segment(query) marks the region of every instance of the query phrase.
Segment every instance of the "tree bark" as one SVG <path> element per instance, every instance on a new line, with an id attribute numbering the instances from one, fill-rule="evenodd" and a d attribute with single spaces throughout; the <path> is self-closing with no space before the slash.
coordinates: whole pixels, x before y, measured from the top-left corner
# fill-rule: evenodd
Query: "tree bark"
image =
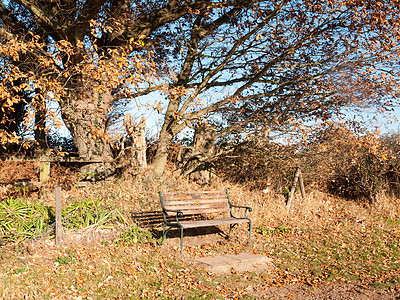
<path id="1" fill-rule="evenodd" d="M 208 183 L 212 180 L 212 175 L 209 161 L 212 159 L 215 154 L 215 147 L 214 143 L 216 138 L 214 129 L 207 123 L 199 123 L 196 127 L 193 141 L 193 145 L 191 151 L 187 154 L 186 162 L 183 168 L 183 173 L 190 176 L 189 178 L 199 183 Z"/>
<path id="2" fill-rule="evenodd" d="M 45 109 L 35 108 L 35 123 L 34 132 L 35 140 L 37 143 L 40 149 L 43 149 L 47 148 L 47 142 L 46 138 L 47 138 L 45 130 L 45 125 L 46 113 Z"/>
<path id="3" fill-rule="evenodd" d="M 73 141 L 78 150 L 79 156 L 88 159 L 99 159 L 108 160 L 112 158 L 112 154 L 107 134 L 108 120 L 107 114 L 112 99 L 112 95 L 108 93 L 101 93 L 89 87 L 82 93 L 70 93 L 69 98 L 63 105 L 63 116 L 66 121 L 66 125 L 73 137 Z"/>
<path id="4" fill-rule="evenodd" d="M 128 134 L 130 137 L 132 142 L 131 159 L 131 167 L 142 169 L 142 170 L 147 168 L 146 151 L 145 128 L 145 117 L 142 117 L 138 125 L 136 125 L 132 118 L 132 115 L 129 113 L 124 116 L 124 125 Z"/>
<path id="5" fill-rule="evenodd" d="M 177 133 L 175 129 L 177 122 L 176 113 L 178 110 L 180 101 L 179 96 L 178 98 L 170 100 L 166 113 L 165 118 L 160 134 L 159 138 L 157 142 L 157 148 L 156 153 L 152 162 L 151 167 L 156 176 L 161 176 L 164 172 L 165 168 L 167 164 L 168 156 L 168 149 L 171 143 L 173 138 Z"/>
<path id="6" fill-rule="evenodd" d="M 100 160 L 104 163 L 95 163 L 81 167 L 81 173 L 86 173 L 86 179 L 98 179 L 106 177 L 110 175 L 115 171 L 110 162 L 113 158 L 107 131 L 108 127 L 108 112 L 113 98 L 111 93 L 99 92 L 96 84 L 90 84 L 89 80 L 84 85 L 84 79 L 73 87 L 69 87 L 70 92 L 68 98 L 61 104 L 63 119 L 73 138 L 74 145 L 77 147 L 79 157 L 84 158 L 89 161 L 94 160 Z"/>
<path id="7" fill-rule="evenodd" d="M 160 136 L 157 143 L 157 149 L 152 164 L 151 162 L 151 167 L 156 176 L 161 176 L 164 172 L 165 168 L 167 164 L 168 156 L 168 149 L 172 140 L 173 136 L 171 133 L 166 130 L 163 129 L 166 125 L 164 122 L 163 128 L 160 133 Z"/>

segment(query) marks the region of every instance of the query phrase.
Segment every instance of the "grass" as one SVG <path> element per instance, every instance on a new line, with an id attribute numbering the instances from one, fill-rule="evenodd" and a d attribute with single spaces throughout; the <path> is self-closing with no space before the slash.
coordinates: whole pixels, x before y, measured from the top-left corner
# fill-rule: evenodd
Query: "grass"
<path id="1" fill-rule="evenodd" d="M 229 298 L 246 299 L 257 299 L 268 287 L 303 283 L 312 286 L 322 284 L 355 283 L 383 290 L 400 290 L 400 226 L 397 200 L 384 198 L 386 202 L 382 205 L 367 206 L 330 197 L 316 191 L 308 192 L 307 201 L 295 198 L 291 209 L 288 213 L 281 195 L 266 196 L 258 192 L 250 192 L 239 186 L 217 181 L 204 189 L 220 189 L 229 188 L 232 201 L 236 204 L 249 204 L 250 198 L 254 211 L 251 216 L 254 223 L 254 244 L 251 250 L 247 246 L 246 228 L 235 229 L 232 234 L 239 238 L 218 243 L 199 246 L 185 246 L 185 253 L 188 258 L 218 254 L 250 251 L 273 257 L 277 268 L 266 274 L 253 273 L 217 275 L 198 269 L 180 257 L 179 251 L 167 245 L 161 246 L 151 230 L 132 225 L 124 229 L 117 239 L 82 245 L 69 245 L 58 247 L 46 240 L 36 244 L 18 246 L 9 243 L 0 248 L 0 298 L 73 299 L 108 299 L 112 298 L 133 299 L 225 299 Z M 125 219 L 129 219 L 132 212 L 148 212 L 160 210 L 157 192 L 161 190 L 194 190 L 202 188 L 188 183 L 175 173 L 170 173 L 163 179 L 155 179 L 148 175 L 141 178 L 98 183 L 78 190 L 64 191 L 63 206 L 72 208 L 64 213 L 71 216 L 70 228 L 81 228 L 95 224 L 113 211 L 119 211 Z M 48 208 L 53 202 L 50 190 L 48 195 L 44 194 L 39 204 Z M 117 218 L 110 223 L 116 224 Z M 120 214 L 111 214 L 113 218 Z"/>
<path id="2" fill-rule="evenodd" d="M 370 219 L 358 222 L 345 215 L 347 211 L 342 211 L 343 215 L 342 219 L 330 220 L 322 219 L 318 220 L 319 226 L 302 228 L 297 228 L 295 223 L 286 225 L 294 229 L 290 235 L 267 235 L 259 234 L 260 245 L 264 239 L 265 246 L 269 248 L 268 254 L 275 257 L 280 263 L 279 267 L 290 272 L 298 276 L 296 270 L 300 270 L 301 275 L 305 278 L 314 277 L 320 281 L 351 282 L 358 281 L 370 284 L 384 282 L 395 287 L 400 284 L 400 239 L 400 226 L 394 220 L 377 216 L 370 216 Z"/>

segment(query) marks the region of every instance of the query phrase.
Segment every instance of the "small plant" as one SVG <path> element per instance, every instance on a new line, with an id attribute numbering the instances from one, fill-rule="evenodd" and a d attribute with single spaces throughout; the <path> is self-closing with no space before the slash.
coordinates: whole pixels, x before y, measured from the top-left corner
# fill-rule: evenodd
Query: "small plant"
<path id="1" fill-rule="evenodd" d="M 55 263 L 58 263 L 60 265 L 66 265 L 70 263 L 75 265 L 76 261 L 74 258 L 74 254 L 70 254 L 66 256 L 58 256 L 58 257 L 53 259 L 54 264 Z"/>
<path id="2" fill-rule="evenodd" d="M 92 225 L 102 223 L 104 229 L 104 224 L 112 220 L 113 218 L 117 221 L 123 221 L 119 214 L 114 218 L 110 209 L 103 204 L 103 200 L 95 200 L 90 199 L 86 200 L 75 201 L 63 210 L 63 226 L 72 229 L 81 229 L 86 228 Z"/>
<path id="3" fill-rule="evenodd" d="M 291 229 L 286 228 L 285 226 L 281 225 L 281 226 L 274 228 L 264 228 L 263 226 L 259 226 L 256 228 L 256 232 L 262 235 L 271 235 L 269 236 L 278 235 L 286 235 L 291 233 Z"/>
<path id="4" fill-rule="evenodd" d="M 157 241 L 153 236 L 153 235 L 150 231 L 141 229 L 139 227 L 133 226 L 119 236 L 119 242 L 126 245 L 139 244 L 152 243 L 156 243 Z"/>
<path id="5" fill-rule="evenodd" d="M 67 250 L 67 255 L 64 256 L 60 255 L 56 258 L 53 259 L 54 264 L 55 263 L 57 263 L 60 265 L 74 264 L 76 263 L 75 256 L 75 251 L 71 250 Z"/>
<path id="6" fill-rule="evenodd" d="M 17 269 L 16 269 L 10 273 L 13 275 L 17 275 L 25 272 L 29 269 L 26 267 L 22 267 Z"/>
<path id="7" fill-rule="evenodd" d="M 18 242 L 32 239 L 43 233 L 47 226 L 53 221 L 51 212 L 49 208 L 45 206 L 36 203 L 32 205 L 20 199 L 15 199 L 11 197 L 0 203 L 0 233 L 4 241 Z"/>

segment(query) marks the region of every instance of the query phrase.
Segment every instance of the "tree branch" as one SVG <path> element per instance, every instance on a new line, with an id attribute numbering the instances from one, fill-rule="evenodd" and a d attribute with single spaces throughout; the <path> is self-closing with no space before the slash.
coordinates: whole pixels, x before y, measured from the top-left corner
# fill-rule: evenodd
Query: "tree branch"
<path id="1" fill-rule="evenodd" d="M 54 38 L 58 40 L 62 38 L 60 31 L 57 27 L 50 19 L 39 7 L 28 1 L 24 0 L 16 0 L 16 2 L 24 7 L 30 11 L 35 18 L 49 34 L 51 34 Z"/>

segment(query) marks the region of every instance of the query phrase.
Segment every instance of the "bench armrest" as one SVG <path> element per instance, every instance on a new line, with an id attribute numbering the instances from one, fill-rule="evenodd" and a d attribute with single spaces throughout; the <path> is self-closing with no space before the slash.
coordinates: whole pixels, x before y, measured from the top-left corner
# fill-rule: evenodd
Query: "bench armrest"
<path id="1" fill-rule="evenodd" d="M 231 217 L 236 218 L 238 218 L 233 215 L 232 208 L 240 208 L 245 209 L 244 213 L 244 217 L 249 220 L 250 220 L 248 216 L 247 215 L 247 211 L 252 212 L 252 208 L 247 206 L 243 206 L 230 204 L 230 213 Z"/>
<path id="2" fill-rule="evenodd" d="M 166 214 L 167 210 L 169 212 L 175 212 L 176 214 L 176 221 L 179 225 L 179 220 L 177 219 L 184 216 L 184 215 L 182 211 L 176 210 L 168 210 L 164 209 L 163 212 L 164 217 L 164 221 L 166 222 L 166 218 L 167 212 Z"/>
<path id="3" fill-rule="evenodd" d="M 250 212 L 252 212 L 252 208 L 247 206 L 232 205 L 231 206 L 231 207 L 238 208 L 243 208 L 249 211 Z"/>
<path id="4" fill-rule="evenodd" d="M 178 217 L 182 217 L 183 216 L 183 212 L 182 212 L 178 210 L 166 210 L 166 209 L 163 211 L 168 212 L 172 212 L 176 213 Z"/>

